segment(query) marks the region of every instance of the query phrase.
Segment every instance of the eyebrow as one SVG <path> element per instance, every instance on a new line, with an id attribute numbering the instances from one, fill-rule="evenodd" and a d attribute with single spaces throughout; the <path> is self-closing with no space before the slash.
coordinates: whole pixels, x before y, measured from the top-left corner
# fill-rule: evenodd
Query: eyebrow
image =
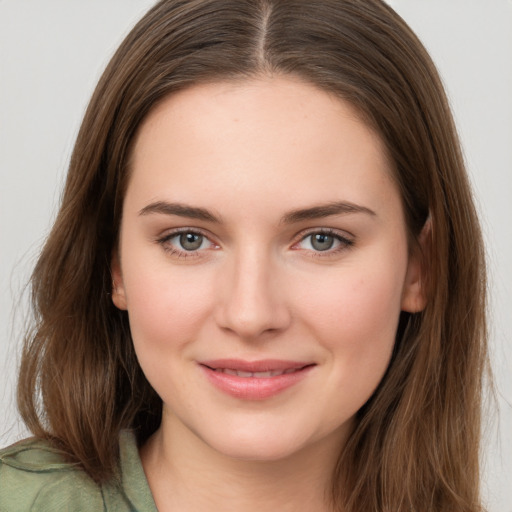
<path id="1" fill-rule="evenodd" d="M 367 207 L 349 202 L 333 202 L 331 203 L 323 204 L 304 209 L 300 209 L 289 212 L 283 216 L 281 223 L 286 224 L 290 224 L 306 220 L 310 220 L 319 219 L 331 216 L 338 215 L 358 213 L 362 213 L 372 216 L 377 216 L 374 211 Z"/>
<path id="2" fill-rule="evenodd" d="M 216 223 L 220 223 L 220 219 L 206 209 L 197 207 L 193 207 L 185 204 L 177 203 L 171 203 L 163 201 L 157 201 L 146 206 L 139 211 L 139 215 L 143 216 L 154 213 L 179 216 Z"/>
<path id="3" fill-rule="evenodd" d="M 349 202 L 333 202 L 303 209 L 299 209 L 288 212 L 281 219 L 280 224 L 291 224 L 306 220 L 314 220 L 336 215 L 360 213 L 366 214 L 372 216 L 376 216 L 375 212 L 369 208 L 364 206 Z M 146 206 L 139 211 L 139 215 L 143 216 L 156 213 L 159 214 L 172 215 L 205 221 L 220 224 L 221 220 L 207 209 L 188 205 L 180 203 L 171 203 L 164 201 L 156 201 Z"/>

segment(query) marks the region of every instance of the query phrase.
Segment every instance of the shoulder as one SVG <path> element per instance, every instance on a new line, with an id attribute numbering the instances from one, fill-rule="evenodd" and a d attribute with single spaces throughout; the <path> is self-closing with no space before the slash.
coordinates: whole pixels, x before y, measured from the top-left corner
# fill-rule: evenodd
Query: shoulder
<path id="1" fill-rule="evenodd" d="M 0 511 L 5 512 L 44 511 L 69 510 L 104 510 L 104 503 L 102 489 L 83 471 L 76 465 L 66 462 L 60 452 L 54 448 L 46 441 L 33 439 L 27 439 L 4 449 L 0 450 Z"/>

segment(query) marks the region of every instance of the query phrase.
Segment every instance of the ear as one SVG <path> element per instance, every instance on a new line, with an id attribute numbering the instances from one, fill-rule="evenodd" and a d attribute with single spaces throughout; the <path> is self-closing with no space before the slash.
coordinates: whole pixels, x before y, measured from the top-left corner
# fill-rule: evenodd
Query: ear
<path id="1" fill-rule="evenodd" d="M 111 260 L 112 291 L 112 301 L 117 308 L 121 310 L 127 310 L 127 303 L 121 269 L 120 261 L 117 249 L 114 249 Z"/>
<path id="2" fill-rule="evenodd" d="M 402 311 L 413 313 L 421 312 L 425 307 L 427 302 L 426 277 L 428 259 L 432 231 L 430 216 L 423 227 L 418 239 L 418 243 L 410 252 L 402 296 L 401 307 Z"/>

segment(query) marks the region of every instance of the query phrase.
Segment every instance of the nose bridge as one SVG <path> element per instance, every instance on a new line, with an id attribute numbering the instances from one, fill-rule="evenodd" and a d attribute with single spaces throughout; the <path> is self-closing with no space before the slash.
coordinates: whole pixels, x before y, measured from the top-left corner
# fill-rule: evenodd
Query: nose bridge
<path id="1" fill-rule="evenodd" d="M 282 330 L 289 323 L 290 317 L 283 292 L 279 285 L 279 273 L 278 264 L 269 249 L 256 244 L 242 246 L 231 255 L 221 278 L 222 297 L 219 307 L 219 315 L 218 320 L 221 327 L 236 333 L 243 338 L 254 338 L 266 332 Z"/>

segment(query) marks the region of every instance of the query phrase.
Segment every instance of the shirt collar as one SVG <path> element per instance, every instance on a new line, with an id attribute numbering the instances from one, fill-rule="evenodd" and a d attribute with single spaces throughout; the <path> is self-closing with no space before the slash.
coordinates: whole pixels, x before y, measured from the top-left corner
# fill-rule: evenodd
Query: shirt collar
<path id="1" fill-rule="evenodd" d="M 120 457 L 121 485 L 125 495 L 133 507 L 135 511 L 146 512 L 158 512 L 145 474 L 143 468 L 134 434 L 130 431 L 122 431 L 120 435 Z"/>

